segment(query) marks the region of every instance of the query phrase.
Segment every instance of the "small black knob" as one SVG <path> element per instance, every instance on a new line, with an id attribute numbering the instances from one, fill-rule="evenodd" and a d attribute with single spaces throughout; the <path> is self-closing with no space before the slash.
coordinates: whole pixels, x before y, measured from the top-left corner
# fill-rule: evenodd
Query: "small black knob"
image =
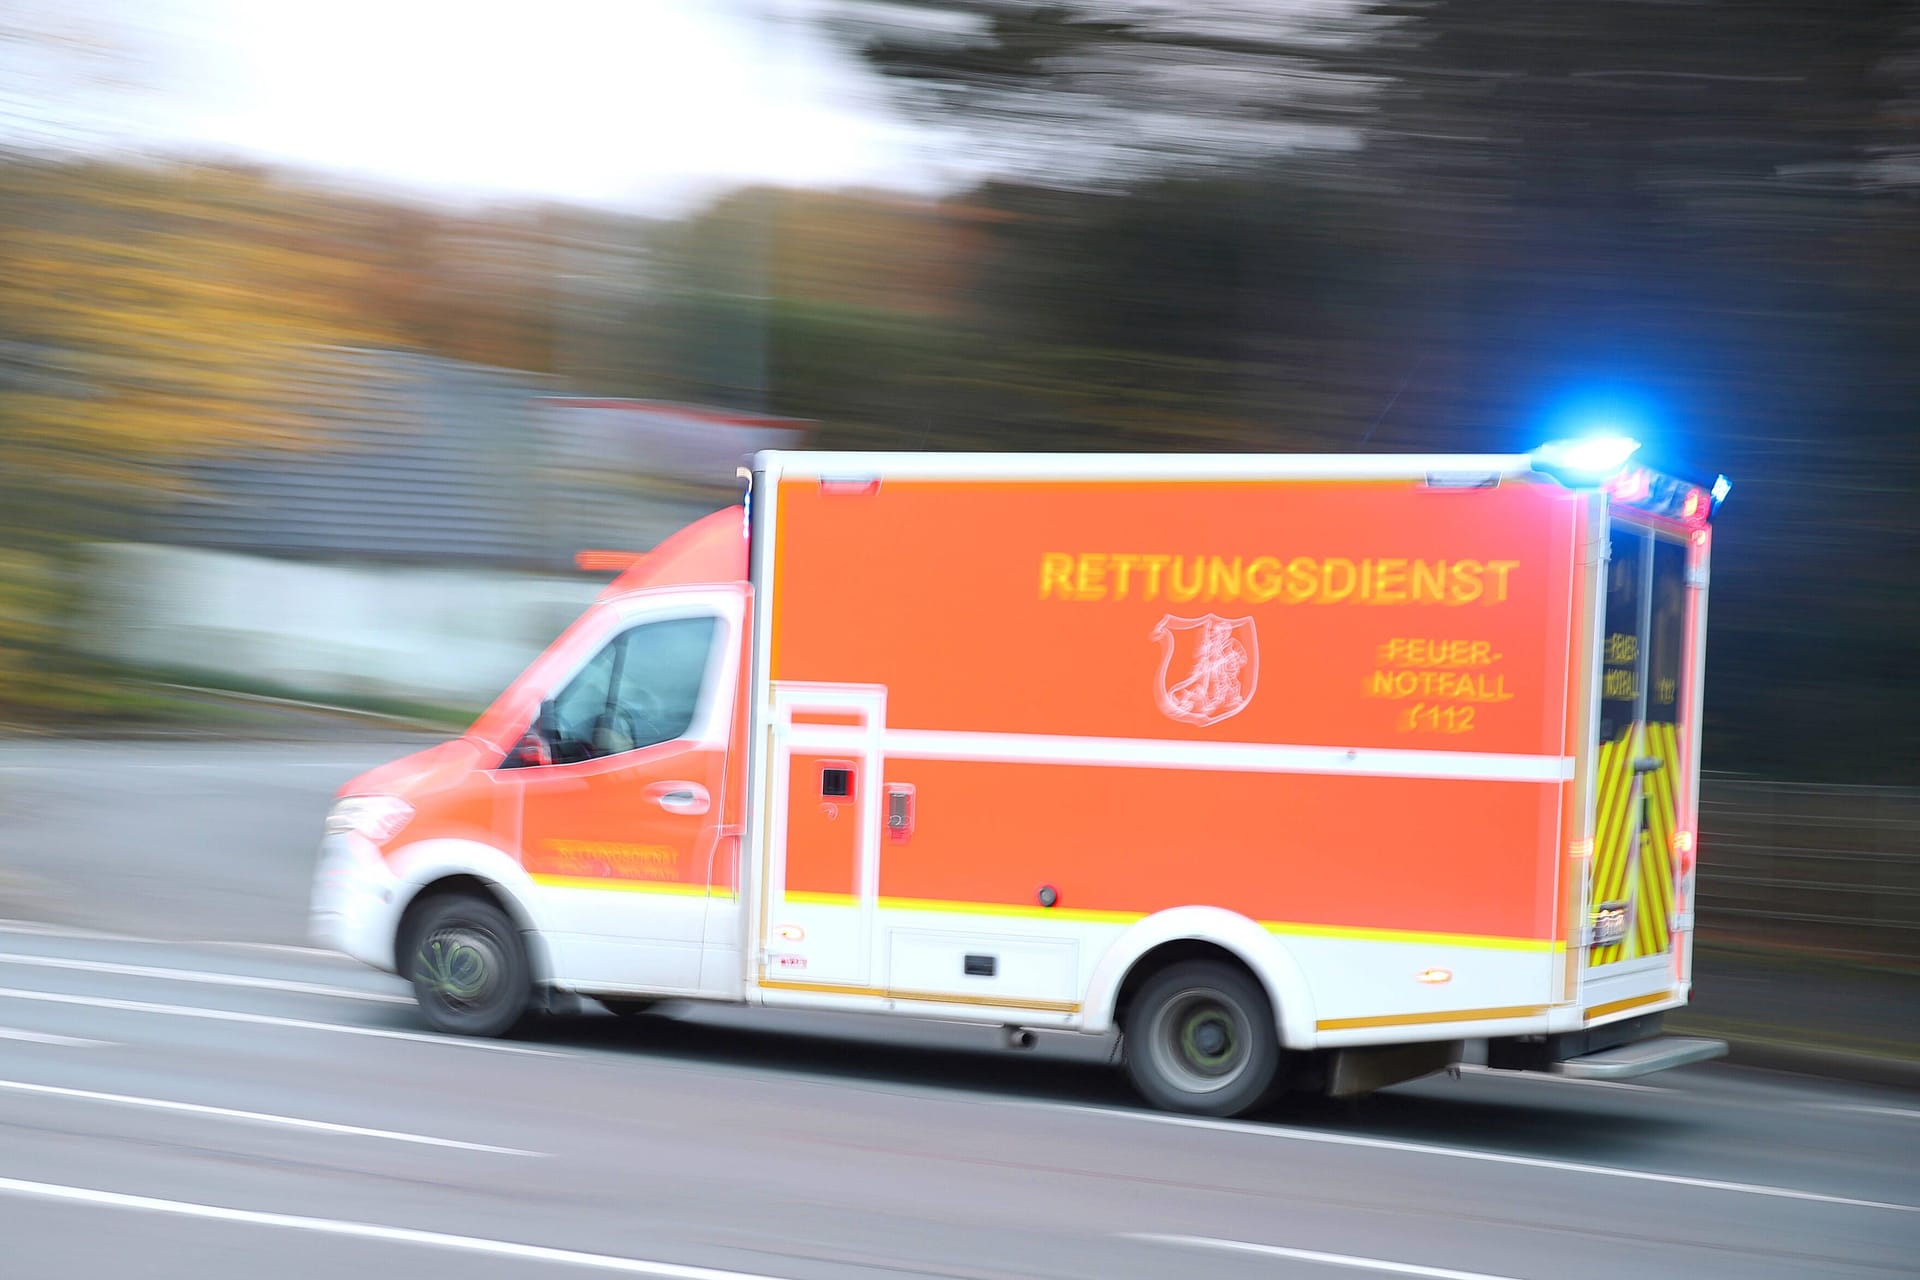
<path id="1" fill-rule="evenodd" d="M 1045 908 L 1051 908 L 1056 905 L 1059 896 L 1057 891 L 1051 884 L 1040 887 L 1037 896 L 1039 903 Z"/>

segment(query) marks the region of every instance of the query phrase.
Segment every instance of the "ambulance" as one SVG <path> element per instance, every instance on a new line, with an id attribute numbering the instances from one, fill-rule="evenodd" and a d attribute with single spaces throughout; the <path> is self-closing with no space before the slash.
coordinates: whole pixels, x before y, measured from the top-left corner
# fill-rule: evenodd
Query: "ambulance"
<path id="1" fill-rule="evenodd" d="M 1705 624 L 1713 515 L 1723 493 L 1630 465 L 1632 446 L 1600 441 L 1490 456 L 1123 456 L 760 452 L 741 472 L 745 496 L 637 558 L 462 736 L 353 779 L 327 819 L 311 917 L 318 941 L 411 981 L 425 1023 L 443 1032 L 500 1036 L 539 1011 L 592 1000 L 625 1014 L 665 1001 L 705 1001 L 985 1024 L 1025 1047 L 1039 1030 L 1114 1036 L 1131 1082 L 1151 1105 L 1199 1115 L 1240 1115 L 1287 1089 L 1353 1096 L 1459 1064 L 1617 1079 L 1720 1055 L 1724 1044 L 1660 1034 L 1690 989 Z"/>

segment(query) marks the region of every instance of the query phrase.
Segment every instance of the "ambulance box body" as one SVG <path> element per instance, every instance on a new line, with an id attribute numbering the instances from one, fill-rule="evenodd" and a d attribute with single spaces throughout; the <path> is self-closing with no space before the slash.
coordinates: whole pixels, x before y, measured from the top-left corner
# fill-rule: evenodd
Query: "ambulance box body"
<path id="1" fill-rule="evenodd" d="M 1718 1045 L 1656 1037 L 1659 1014 L 1686 1000 L 1710 503 L 1705 492 L 1636 470 L 1595 485 L 1565 484 L 1521 457 L 839 455 L 777 452 L 756 457 L 746 506 L 711 517 L 639 561 L 460 740 L 345 787 L 322 861 L 315 930 L 334 945 L 413 979 L 429 1020 L 450 1030 L 497 1031 L 518 1020 L 533 992 L 566 991 L 632 1010 L 656 999 L 696 998 L 1123 1035 L 1128 1070 L 1151 1101 L 1181 1110 L 1233 1114 L 1288 1086 L 1355 1094 L 1483 1052 L 1491 1065 L 1618 1077 L 1715 1054 Z"/>

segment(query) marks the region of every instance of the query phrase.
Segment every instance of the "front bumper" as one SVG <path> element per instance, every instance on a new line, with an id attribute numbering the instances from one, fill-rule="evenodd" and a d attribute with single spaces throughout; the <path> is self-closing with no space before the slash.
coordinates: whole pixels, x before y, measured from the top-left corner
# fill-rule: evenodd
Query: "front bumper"
<path id="1" fill-rule="evenodd" d="M 311 896 L 309 935 L 316 946 L 344 953 L 382 971 L 394 972 L 397 928 L 406 900 L 404 883 L 393 874 L 375 846 L 358 833 L 330 834 L 322 843 Z"/>

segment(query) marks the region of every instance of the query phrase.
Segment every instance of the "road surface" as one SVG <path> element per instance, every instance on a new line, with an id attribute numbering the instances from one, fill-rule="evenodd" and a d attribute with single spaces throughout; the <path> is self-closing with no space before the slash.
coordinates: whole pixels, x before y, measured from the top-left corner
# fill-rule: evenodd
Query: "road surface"
<path id="1" fill-rule="evenodd" d="M 480 1280 L 595 1273 L 694 1278 L 1334 1276 L 1359 1274 L 1522 1278 L 1912 1276 L 1920 1253 L 1920 1104 L 1913 1096 L 1707 1064 L 1622 1087 L 1474 1073 L 1404 1086 L 1355 1105 L 1307 1104 L 1244 1122 L 1189 1121 L 1139 1110 L 1105 1062 L 1102 1042 L 1052 1037 L 1027 1055 L 998 1051 L 993 1032 L 715 1009 L 630 1021 L 593 1013 L 549 1020 L 514 1042 L 451 1041 L 421 1031 L 398 983 L 343 960 L 296 949 L 314 828 L 333 784 L 390 746 L 259 749 L 62 747 L 0 750 L 0 865 L 19 870 L 7 915 L 35 906 L 41 917 L 0 927 L 0 1276 L 228 1279 L 388 1274 Z"/>

